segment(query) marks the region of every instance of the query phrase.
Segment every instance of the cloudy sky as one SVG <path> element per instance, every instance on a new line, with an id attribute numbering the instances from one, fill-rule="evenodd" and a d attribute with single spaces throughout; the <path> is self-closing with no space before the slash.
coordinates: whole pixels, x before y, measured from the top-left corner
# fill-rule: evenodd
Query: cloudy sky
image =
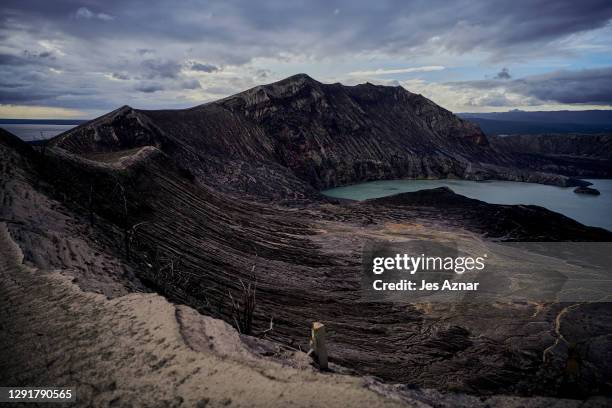
<path id="1" fill-rule="evenodd" d="M 208 1 L 28 0 L 3 0 L 0 6 L 0 117 L 41 118 L 92 118 L 124 104 L 146 109 L 190 107 L 303 71 L 321 82 L 341 82 L 349 85 L 366 82 L 399 86 L 426 96 L 454 112 L 504 111 L 517 108 L 531 110 L 612 108 L 612 0 L 493 0 L 425 1 L 389 0 L 363 1 L 308 0 Z"/>

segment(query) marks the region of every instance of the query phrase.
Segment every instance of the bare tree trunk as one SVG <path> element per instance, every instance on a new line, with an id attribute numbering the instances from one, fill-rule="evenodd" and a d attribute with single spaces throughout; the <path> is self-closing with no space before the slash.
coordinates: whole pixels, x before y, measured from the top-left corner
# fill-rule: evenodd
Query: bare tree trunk
<path id="1" fill-rule="evenodd" d="M 312 327 L 310 344 L 311 342 L 311 348 L 314 353 L 314 356 L 321 370 L 328 370 L 328 358 L 326 342 L 326 334 L 325 325 L 319 322 L 314 322 Z"/>
<path id="2" fill-rule="evenodd" d="M 253 330 L 253 319 L 256 306 L 256 282 L 254 278 L 254 270 L 255 266 L 254 264 L 251 273 L 251 279 L 246 285 L 241 279 L 240 281 L 242 288 L 241 297 L 237 300 L 234 299 L 230 291 L 228 289 L 228 294 L 230 299 L 232 310 L 232 317 L 236 326 L 236 329 L 242 334 L 251 335 Z"/>

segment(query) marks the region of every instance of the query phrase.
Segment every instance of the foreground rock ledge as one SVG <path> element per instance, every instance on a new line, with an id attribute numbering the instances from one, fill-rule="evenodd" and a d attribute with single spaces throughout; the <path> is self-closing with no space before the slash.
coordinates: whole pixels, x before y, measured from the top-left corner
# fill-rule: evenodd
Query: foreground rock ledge
<path id="1" fill-rule="evenodd" d="M 21 264 L 21 251 L 11 239 L 4 224 L 0 224 L 0 291 L 2 302 L 0 345 L 0 384 L 20 386 L 47 384 L 77 387 L 78 406 L 232 406 L 297 406 L 301 405 L 336 406 L 400 406 L 399 402 L 388 399 L 366 387 L 363 379 L 348 376 L 319 374 L 311 369 L 295 369 L 252 354 L 240 343 L 237 333 L 223 322 L 197 315 L 209 330 L 199 333 L 211 347 L 197 351 L 190 347 L 182 336 L 175 306 L 157 294 L 130 294 L 110 301 L 101 295 L 83 292 L 58 272 L 34 270 Z"/>
<path id="2" fill-rule="evenodd" d="M 578 187 L 574 189 L 574 193 L 579 194 L 596 195 L 600 195 L 600 191 L 594 188 L 584 186 L 582 187 Z"/>

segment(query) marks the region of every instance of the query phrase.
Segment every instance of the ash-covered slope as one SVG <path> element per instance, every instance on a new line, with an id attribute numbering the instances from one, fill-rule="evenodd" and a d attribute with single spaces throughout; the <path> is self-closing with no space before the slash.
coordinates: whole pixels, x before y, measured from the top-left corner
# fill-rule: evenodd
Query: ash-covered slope
<path id="1" fill-rule="evenodd" d="M 0 167 L 7 175 L 0 185 L 11 187 L 17 171 L 23 174 L 22 190 L 6 189 L 8 198 L 1 197 L 0 218 L 9 219 L 18 243 L 31 248 L 31 261 L 48 256 L 41 247 L 29 244 L 46 241 L 47 229 L 35 217 L 49 218 L 35 210 L 16 220 L 13 209 L 30 202 L 36 188 L 58 199 L 72 219 L 87 226 L 69 233 L 70 243 L 78 236 L 96 244 L 104 254 L 124 261 L 142 282 L 174 301 L 189 305 L 201 312 L 234 323 L 230 295 L 239 298 L 243 282 L 257 283 L 257 307 L 253 321 L 255 334 L 267 329 L 272 318 L 275 325 L 267 338 L 306 351 L 309 328 L 313 321 L 325 322 L 328 329 L 330 360 L 361 374 L 375 375 L 388 381 L 483 394 L 498 393 L 557 395 L 563 388 L 561 381 L 550 386 L 547 382 L 562 378 L 566 351 L 556 348 L 554 354 L 561 363 L 543 371 L 542 354 L 555 340 L 551 332 L 562 305 L 484 305 L 464 310 L 433 309 L 360 301 L 361 248 L 371 240 L 423 239 L 444 241 L 450 237 L 470 245 L 486 245 L 474 235 L 508 239 L 609 241 L 612 233 L 582 225 L 541 208 L 493 205 L 460 197 L 449 191 L 428 191 L 343 206 L 324 204 L 297 209 L 247 201 L 194 182 L 160 149 L 149 147 L 100 156 L 95 162 L 54 147 L 39 155 L 24 143 L 20 154 L 14 137 L 5 141 L 0 131 L 0 152 L 7 158 Z M 581 342 L 580 355 L 603 378 L 609 377 L 604 357 L 589 346 L 600 339 L 587 336 Z M 587 395 L 595 394 L 602 380 L 583 378 L 578 386 Z M 80 284 L 92 268 L 86 263 L 87 271 L 74 270 Z M 97 257 L 94 249 L 88 256 Z"/>
<path id="2" fill-rule="evenodd" d="M 198 181 L 225 191 L 246 193 L 254 196 L 274 198 L 290 198 L 311 197 L 320 189 L 362 181 L 391 178 L 427 178 L 456 177 L 470 179 L 496 178 L 563 185 L 581 184 L 565 177 L 523 171 L 513 166 L 512 157 L 496 152 L 488 146 L 487 138 L 476 125 L 461 119 L 427 99 L 398 87 L 386 87 L 367 84 L 350 87 L 339 84 L 322 84 L 303 74 L 271 84 L 257 87 L 222 100 L 183 110 L 142 111 L 126 106 L 56 137 L 50 143 L 74 153 L 95 158 L 102 154 L 153 144 L 166 153 L 178 164 L 192 173 Z"/>

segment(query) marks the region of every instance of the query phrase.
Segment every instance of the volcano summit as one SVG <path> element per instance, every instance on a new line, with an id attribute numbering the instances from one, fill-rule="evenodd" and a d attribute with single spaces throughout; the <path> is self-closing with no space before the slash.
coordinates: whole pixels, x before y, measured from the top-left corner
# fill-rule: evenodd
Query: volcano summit
<path id="1" fill-rule="evenodd" d="M 149 145 L 157 147 L 170 156 L 173 161 L 193 174 L 198 181 L 223 191 L 244 193 L 257 197 L 288 199 L 314 197 L 317 190 L 370 180 L 401 178 L 461 178 L 473 180 L 494 179 L 535 182 L 565 186 L 584 185 L 589 183 L 554 174 L 523 170 L 522 158 L 490 148 L 487 138 L 477 125 L 462 119 L 420 95 L 414 94 L 400 87 L 377 86 L 370 84 L 352 86 L 320 83 L 303 73 L 272 84 L 260 86 L 221 100 L 183 110 L 143 111 L 125 106 L 56 137 L 50 144 L 82 156 L 93 157 Z"/>

